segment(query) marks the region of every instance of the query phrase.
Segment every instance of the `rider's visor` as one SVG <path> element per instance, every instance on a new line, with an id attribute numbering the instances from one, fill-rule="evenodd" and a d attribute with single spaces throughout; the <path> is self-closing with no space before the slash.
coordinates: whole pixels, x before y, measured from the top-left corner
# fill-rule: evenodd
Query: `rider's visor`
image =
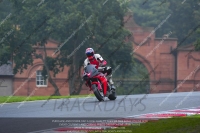
<path id="1" fill-rule="evenodd" d="M 89 57 L 93 56 L 95 54 L 93 53 L 88 52 L 87 54 L 86 52 L 86 56 Z"/>
<path id="2" fill-rule="evenodd" d="M 94 53 L 86 53 L 86 55 L 89 60 L 93 59 L 94 55 Z"/>

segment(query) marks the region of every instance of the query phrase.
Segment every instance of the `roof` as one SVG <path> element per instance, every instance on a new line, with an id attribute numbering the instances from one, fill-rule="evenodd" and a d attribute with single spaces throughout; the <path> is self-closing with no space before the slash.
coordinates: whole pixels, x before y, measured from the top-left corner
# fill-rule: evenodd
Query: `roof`
<path id="1" fill-rule="evenodd" d="M 186 45 L 180 46 L 176 49 L 178 50 L 195 50 L 195 48 L 193 44 L 188 44 L 190 45 Z"/>
<path id="2" fill-rule="evenodd" d="M 4 64 L 0 66 L 0 76 L 13 76 L 14 74 L 13 73 L 12 64 Z"/>

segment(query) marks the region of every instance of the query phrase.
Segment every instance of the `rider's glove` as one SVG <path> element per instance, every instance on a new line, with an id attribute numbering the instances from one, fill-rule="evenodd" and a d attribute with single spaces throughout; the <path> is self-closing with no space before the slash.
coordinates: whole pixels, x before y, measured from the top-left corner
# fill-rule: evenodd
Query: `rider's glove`
<path id="1" fill-rule="evenodd" d="M 108 63 L 104 60 L 103 62 L 103 66 L 106 66 L 107 64 Z"/>

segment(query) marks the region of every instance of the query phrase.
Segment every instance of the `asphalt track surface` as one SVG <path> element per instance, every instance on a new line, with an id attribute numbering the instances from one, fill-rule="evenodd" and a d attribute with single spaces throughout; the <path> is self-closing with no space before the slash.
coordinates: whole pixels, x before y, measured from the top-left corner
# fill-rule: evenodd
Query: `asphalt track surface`
<path id="1" fill-rule="evenodd" d="M 29 102 L 13 103 L 4 104 L 0 104 L 0 133 L 24 133 L 42 130 L 59 127 L 61 125 L 52 121 L 66 118 L 64 119 L 70 118 L 79 119 L 83 118 L 88 119 L 92 118 L 93 119 L 105 119 L 135 117 L 142 114 L 151 113 L 170 110 L 188 108 L 196 107 L 200 106 L 200 92 L 184 92 L 180 93 L 172 93 L 152 94 L 128 95 L 118 96 L 115 101 L 111 101 L 107 99 L 103 102 L 98 102 L 95 97 L 75 98 L 54 100 L 45 101 L 47 100 Z"/>

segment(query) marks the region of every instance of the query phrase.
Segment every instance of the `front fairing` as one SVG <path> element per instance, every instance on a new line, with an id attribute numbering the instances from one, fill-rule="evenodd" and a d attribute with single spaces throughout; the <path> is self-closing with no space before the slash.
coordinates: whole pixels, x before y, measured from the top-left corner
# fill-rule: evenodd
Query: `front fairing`
<path id="1" fill-rule="evenodd" d="M 89 78 L 91 78 L 101 73 L 99 72 L 98 71 L 95 67 L 95 65 L 88 65 L 87 67 L 86 65 L 84 72 L 86 76 L 87 74 Z"/>

